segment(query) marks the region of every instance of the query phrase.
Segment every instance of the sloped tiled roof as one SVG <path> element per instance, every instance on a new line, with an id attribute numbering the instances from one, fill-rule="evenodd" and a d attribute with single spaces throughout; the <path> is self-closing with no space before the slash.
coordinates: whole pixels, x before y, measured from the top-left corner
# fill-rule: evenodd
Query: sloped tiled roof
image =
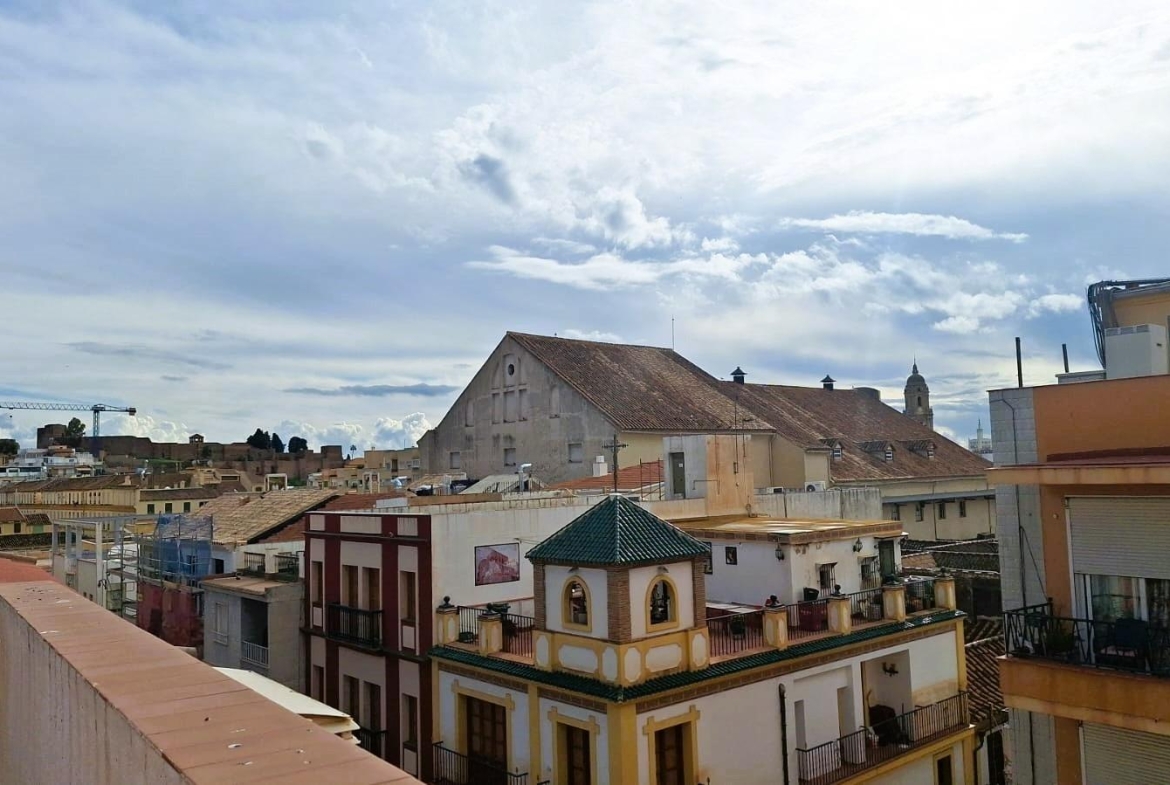
<path id="1" fill-rule="evenodd" d="M 140 501 L 146 502 L 151 501 L 165 501 L 210 499 L 217 498 L 220 494 L 218 490 L 210 488 L 197 487 L 195 488 L 161 488 L 145 489 L 140 492 Z"/>
<path id="2" fill-rule="evenodd" d="M 335 490 L 294 488 L 260 493 L 226 494 L 210 501 L 197 512 L 198 517 L 211 517 L 213 526 L 213 540 L 218 543 L 245 543 L 261 537 L 272 530 L 295 521 L 308 511 L 319 507 L 338 494 Z"/>
<path id="3" fill-rule="evenodd" d="M 708 554 L 708 548 L 700 541 L 620 495 L 611 495 L 530 550 L 526 557 L 533 562 L 551 562 L 561 564 L 602 565 L 629 565 L 687 559 Z"/>
<path id="4" fill-rule="evenodd" d="M 978 721 L 987 716 L 991 710 L 1002 708 L 1004 703 L 999 681 L 999 667 L 997 658 L 1005 654 L 1005 644 L 1003 636 L 998 636 L 967 644 L 965 648 L 968 680 L 969 706 L 973 721 Z"/>
<path id="5" fill-rule="evenodd" d="M 985 617 L 973 618 L 969 617 L 965 622 L 964 631 L 965 642 L 969 644 L 990 638 L 1003 637 L 1003 623 L 1001 617 Z"/>
<path id="6" fill-rule="evenodd" d="M 736 427 L 737 413 L 741 419 L 745 412 L 737 410 L 734 401 L 721 391 L 719 381 L 671 349 L 656 347 L 574 340 L 509 332 L 508 336 L 532 354 L 600 411 L 619 429 L 632 431 L 701 432 L 728 430 Z M 738 425 L 750 430 L 769 430 L 768 425 L 757 420 Z"/>
<path id="7" fill-rule="evenodd" d="M 7 492 L 27 492 L 84 491 L 100 490 L 117 487 L 137 487 L 141 484 L 137 476 L 126 474 L 115 474 L 86 477 L 62 477 L 43 480 L 34 480 L 5 486 L 3 490 Z"/>
<path id="8" fill-rule="evenodd" d="M 927 477 L 982 475 L 991 466 L 989 462 L 889 406 L 857 390 L 812 388 L 790 386 L 721 382 L 727 395 L 739 395 L 740 405 L 771 425 L 781 436 L 803 447 L 825 448 L 825 440 L 834 439 L 842 443 L 842 458 L 831 461 L 832 480 L 839 482 Z M 893 461 L 884 460 L 884 442 L 893 442 L 894 456 Z M 915 450 L 933 442 L 935 449 L 933 459 Z"/>
<path id="9" fill-rule="evenodd" d="M 404 497 L 407 494 L 403 491 L 396 490 L 371 493 L 360 493 L 344 494 L 330 500 L 326 503 L 322 509 L 331 511 L 348 510 L 366 510 L 375 509 L 377 501 Z"/>
<path id="10" fill-rule="evenodd" d="M 21 510 L 17 507 L 0 507 L 0 523 L 24 522 L 25 517 Z"/>
<path id="11" fill-rule="evenodd" d="M 617 475 L 617 485 L 619 492 L 633 492 L 663 482 L 663 460 L 657 460 L 619 468 Z M 549 485 L 549 489 L 560 489 L 578 491 L 612 491 L 614 487 L 614 472 L 608 472 L 607 474 L 595 477 L 585 477 Z"/>

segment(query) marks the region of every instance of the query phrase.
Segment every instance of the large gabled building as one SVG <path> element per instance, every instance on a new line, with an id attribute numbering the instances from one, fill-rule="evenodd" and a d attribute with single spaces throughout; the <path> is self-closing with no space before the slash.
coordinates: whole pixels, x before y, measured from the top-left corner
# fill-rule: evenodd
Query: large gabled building
<path id="1" fill-rule="evenodd" d="M 424 472 L 462 472 L 473 478 L 516 472 L 529 463 L 529 474 L 551 484 L 591 477 L 600 457 L 612 472 L 614 437 L 622 446 L 616 457 L 620 468 L 660 460 L 663 435 L 735 434 L 741 437 L 741 455 L 761 488 L 821 488 L 827 485 L 882 487 L 886 516 L 903 520 L 909 533 L 917 539 L 967 539 L 994 531 L 994 493 L 989 491 L 984 473 L 991 464 L 932 430 L 929 391 L 916 366 L 906 386 L 905 414 L 883 403 L 875 389 L 838 389 L 828 377 L 816 388 L 748 383 L 738 367 L 729 381 L 720 381 L 671 349 L 574 340 L 508 332 L 439 424 L 419 441 Z M 686 470 L 667 456 L 666 476 Z M 685 482 L 671 484 L 687 494 Z"/>

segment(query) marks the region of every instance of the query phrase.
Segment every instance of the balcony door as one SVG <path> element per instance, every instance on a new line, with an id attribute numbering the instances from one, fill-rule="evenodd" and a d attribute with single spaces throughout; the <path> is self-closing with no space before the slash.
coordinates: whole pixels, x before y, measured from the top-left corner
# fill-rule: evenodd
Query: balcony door
<path id="1" fill-rule="evenodd" d="M 473 698 L 467 697 L 465 715 L 469 782 L 486 785 L 506 785 L 508 779 L 507 746 L 507 723 L 506 710 L 504 706 Z"/>
<path id="2" fill-rule="evenodd" d="M 655 785 L 689 785 L 686 774 L 686 724 L 679 724 L 655 731 L 655 752 L 656 774 Z"/>
<path id="3" fill-rule="evenodd" d="M 563 782 L 567 785 L 592 785 L 592 766 L 590 733 L 587 729 L 565 724 L 560 724 L 561 737 L 559 754 L 563 761 L 561 768 Z"/>

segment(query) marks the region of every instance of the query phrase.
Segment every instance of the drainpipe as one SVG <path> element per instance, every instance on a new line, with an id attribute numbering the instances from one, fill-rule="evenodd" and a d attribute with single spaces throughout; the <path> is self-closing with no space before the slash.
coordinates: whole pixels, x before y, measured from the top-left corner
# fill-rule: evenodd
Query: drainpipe
<path id="1" fill-rule="evenodd" d="M 789 764 L 788 758 L 786 708 L 786 692 L 784 684 L 778 684 L 778 693 L 780 709 L 781 733 L 783 785 L 790 785 Z"/>

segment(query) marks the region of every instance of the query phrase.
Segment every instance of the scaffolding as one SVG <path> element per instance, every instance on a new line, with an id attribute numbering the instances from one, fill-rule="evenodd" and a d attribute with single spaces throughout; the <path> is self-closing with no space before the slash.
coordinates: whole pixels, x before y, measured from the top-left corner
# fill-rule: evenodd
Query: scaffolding
<path id="1" fill-rule="evenodd" d="M 136 516 L 110 516 L 101 518 L 53 520 L 52 524 L 51 553 L 53 575 L 71 588 L 118 615 L 132 619 L 137 596 L 137 548 L 134 541 L 134 527 L 142 521 Z"/>
<path id="2" fill-rule="evenodd" d="M 138 574 L 139 579 L 159 583 L 165 582 L 194 587 L 211 572 L 212 556 L 213 523 L 211 518 L 182 514 L 160 515 L 153 531 L 136 537 Z"/>

